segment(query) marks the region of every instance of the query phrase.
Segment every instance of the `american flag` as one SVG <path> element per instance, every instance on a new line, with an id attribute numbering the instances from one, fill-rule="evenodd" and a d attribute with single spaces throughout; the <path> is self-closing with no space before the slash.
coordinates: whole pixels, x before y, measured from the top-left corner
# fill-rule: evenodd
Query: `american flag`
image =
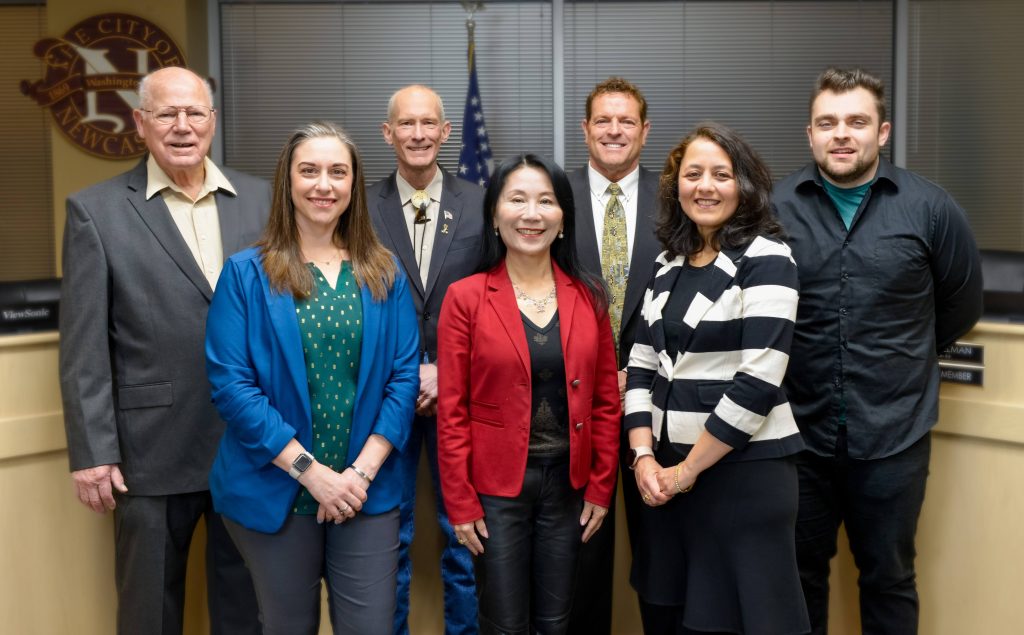
<path id="1" fill-rule="evenodd" d="M 462 141 L 458 171 L 459 177 L 486 187 L 493 168 L 493 159 L 482 107 L 475 63 L 475 45 L 471 30 L 468 45 L 469 84 L 466 98 L 462 131 Z"/>

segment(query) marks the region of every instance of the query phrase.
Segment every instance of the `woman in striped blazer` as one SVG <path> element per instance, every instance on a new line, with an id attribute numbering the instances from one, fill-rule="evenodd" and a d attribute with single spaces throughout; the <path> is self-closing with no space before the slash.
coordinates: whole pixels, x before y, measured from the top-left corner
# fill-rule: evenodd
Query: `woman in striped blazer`
<path id="1" fill-rule="evenodd" d="M 748 144 L 728 128 L 711 122 L 698 126 L 670 152 L 661 179 L 658 236 L 664 247 L 645 295 L 643 316 L 629 360 L 625 412 L 636 482 L 645 504 L 637 539 L 631 581 L 640 596 L 644 633 L 689 633 L 693 631 L 779 635 L 809 631 L 795 558 L 794 534 L 798 497 L 797 475 L 793 455 L 804 448 L 781 384 L 786 369 L 798 299 L 796 267 L 770 206 L 771 180 L 767 169 Z"/>

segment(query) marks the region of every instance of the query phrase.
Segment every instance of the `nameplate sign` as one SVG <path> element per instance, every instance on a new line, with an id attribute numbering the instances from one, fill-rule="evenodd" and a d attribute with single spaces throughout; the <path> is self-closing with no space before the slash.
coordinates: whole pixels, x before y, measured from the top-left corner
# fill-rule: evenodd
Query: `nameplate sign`
<path id="1" fill-rule="evenodd" d="M 958 341 L 948 347 L 938 355 L 939 361 L 945 361 L 984 365 L 984 345 Z"/>
<path id="2" fill-rule="evenodd" d="M 964 364 L 956 364 L 948 362 L 940 362 L 940 380 L 947 383 L 978 386 L 983 386 L 984 367 Z"/>

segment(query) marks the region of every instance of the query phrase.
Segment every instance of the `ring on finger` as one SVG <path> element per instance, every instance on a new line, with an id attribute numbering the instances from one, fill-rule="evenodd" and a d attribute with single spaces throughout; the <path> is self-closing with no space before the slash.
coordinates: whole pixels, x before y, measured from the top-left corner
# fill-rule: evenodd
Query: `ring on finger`
<path id="1" fill-rule="evenodd" d="M 342 515 L 347 514 L 350 509 L 350 507 L 346 505 L 340 508 L 339 508 Z"/>
<path id="2" fill-rule="evenodd" d="M 460 545 L 464 545 L 467 542 L 465 538 L 458 538 L 458 542 Z"/>
<path id="3" fill-rule="evenodd" d="M 645 502 L 650 502 L 651 498 L 650 494 L 646 493 L 642 495 L 642 497 Z"/>

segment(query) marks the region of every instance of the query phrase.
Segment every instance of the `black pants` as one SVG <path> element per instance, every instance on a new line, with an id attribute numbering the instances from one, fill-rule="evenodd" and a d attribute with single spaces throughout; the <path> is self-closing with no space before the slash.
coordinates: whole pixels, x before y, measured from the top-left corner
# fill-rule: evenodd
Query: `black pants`
<path id="1" fill-rule="evenodd" d="M 568 458 L 554 462 L 532 459 L 528 461 L 521 494 L 514 498 L 480 495 L 489 538 L 483 541 L 484 552 L 476 561 L 480 629 L 482 633 L 523 634 L 532 632 L 545 635 L 565 633 L 572 604 L 575 573 L 582 532 L 579 521 L 582 510 L 582 492 L 573 489 L 570 483 Z"/>
<path id="2" fill-rule="evenodd" d="M 930 433 L 894 456 L 869 460 L 850 459 L 847 454 L 845 427 L 840 427 L 835 457 L 820 457 L 806 450 L 798 458 L 800 497 L 796 536 L 797 558 L 813 634 L 827 634 L 828 618 L 830 559 L 837 553 L 837 533 L 840 525 L 845 524 L 852 554 L 859 571 L 860 608 L 862 631 L 865 635 L 912 635 L 917 632 L 919 608 L 914 565 L 916 528 L 924 498 L 930 453 Z"/>
<path id="3" fill-rule="evenodd" d="M 224 526 L 220 515 L 213 511 L 211 498 L 208 490 L 194 493 L 159 496 L 118 495 L 115 513 L 115 579 L 118 596 L 117 620 L 119 633 L 123 635 L 181 635 L 183 627 L 186 569 L 192 537 L 199 520 L 205 516 L 207 531 L 206 567 L 208 603 L 212 635 L 258 635 L 261 631 L 256 598 L 249 572 Z"/>
<path id="4" fill-rule="evenodd" d="M 612 623 L 614 552 L 616 537 L 616 504 L 618 492 L 614 490 L 608 513 L 598 531 L 581 548 L 576 579 L 576 597 L 571 614 L 568 634 L 573 635 L 611 635 Z M 630 469 L 632 457 L 627 433 L 624 429 L 620 441 L 620 465 L 621 491 L 631 552 L 638 539 L 635 534 L 639 531 L 639 516 L 643 505 L 636 483 L 634 473 Z"/>

